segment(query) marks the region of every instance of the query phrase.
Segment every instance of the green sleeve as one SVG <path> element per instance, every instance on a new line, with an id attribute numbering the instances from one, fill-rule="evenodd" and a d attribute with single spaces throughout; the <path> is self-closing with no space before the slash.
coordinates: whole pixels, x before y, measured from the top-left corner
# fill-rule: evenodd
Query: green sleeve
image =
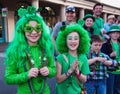
<path id="1" fill-rule="evenodd" d="M 63 63 L 64 59 L 62 54 L 59 54 L 57 57 L 57 61 L 61 64 L 59 65 L 63 65 Z"/>
<path id="2" fill-rule="evenodd" d="M 54 57 L 50 58 L 48 60 L 48 65 L 49 73 L 48 77 L 50 77 L 50 78 L 55 76 L 56 74 L 56 69 L 54 59 L 53 60 Z"/>
<path id="3" fill-rule="evenodd" d="M 104 20 L 101 18 L 95 18 L 95 21 L 92 27 L 93 27 L 94 31 L 94 35 L 95 34 L 102 36 L 101 34 L 101 30 L 104 26 Z"/>
<path id="4" fill-rule="evenodd" d="M 28 72 L 24 72 L 20 73 L 16 72 L 18 71 L 18 67 L 17 69 L 15 62 L 14 64 L 10 64 L 6 66 L 6 68 L 4 78 L 7 84 L 20 84 L 25 82 L 28 81 L 29 77 L 28 79 Z"/>
<path id="5" fill-rule="evenodd" d="M 84 20 L 83 19 L 79 19 L 77 23 L 82 26 L 84 26 Z"/>

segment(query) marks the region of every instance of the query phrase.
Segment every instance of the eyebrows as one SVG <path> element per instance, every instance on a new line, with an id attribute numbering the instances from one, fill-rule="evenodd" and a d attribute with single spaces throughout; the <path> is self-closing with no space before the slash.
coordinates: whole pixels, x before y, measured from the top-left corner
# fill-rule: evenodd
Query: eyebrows
<path id="1" fill-rule="evenodd" d="M 79 38 L 79 35 L 74 35 L 76 36 L 70 35 L 69 34 L 67 38 L 70 39 L 75 38 L 73 39 Z"/>

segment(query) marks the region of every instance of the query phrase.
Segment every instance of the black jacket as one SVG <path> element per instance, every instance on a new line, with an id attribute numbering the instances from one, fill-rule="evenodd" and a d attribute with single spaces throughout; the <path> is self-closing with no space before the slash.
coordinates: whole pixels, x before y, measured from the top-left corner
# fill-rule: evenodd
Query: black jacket
<path id="1" fill-rule="evenodd" d="M 111 39 L 108 39 L 110 40 L 106 40 L 108 41 L 102 45 L 101 52 L 105 53 L 105 54 L 109 55 L 110 58 L 115 59 L 115 57 L 110 57 L 110 55 L 113 51 L 112 44 L 111 43 Z"/>

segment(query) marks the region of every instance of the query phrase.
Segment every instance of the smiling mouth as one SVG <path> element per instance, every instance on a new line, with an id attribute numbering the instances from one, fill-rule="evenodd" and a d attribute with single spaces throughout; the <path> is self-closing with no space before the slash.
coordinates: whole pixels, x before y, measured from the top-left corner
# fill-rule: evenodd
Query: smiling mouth
<path id="1" fill-rule="evenodd" d="M 76 47 L 76 44 L 72 44 L 69 46 L 73 47 Z"/>
<path id="2" fill-rule="evenodd" d="M 34 39 L 38 37 L 36 36 L 29 36 Z"/>

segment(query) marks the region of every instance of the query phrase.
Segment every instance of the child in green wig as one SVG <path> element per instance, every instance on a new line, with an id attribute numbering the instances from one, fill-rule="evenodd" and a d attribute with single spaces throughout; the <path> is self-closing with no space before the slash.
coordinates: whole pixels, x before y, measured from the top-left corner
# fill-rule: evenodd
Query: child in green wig
<path id="1" fill-rule="evenodd" d="M 49 89 L 48 84 L 46 81 L 46 77 L 51 77 L 55 76 L 56 72 L 56 69 L 54 65 L 53 54 L 53 45 L 51 42 L 51 40 L 49 34 L 49 30 L 46 25 L 43 19 L 40 15 L 36 13 L 36 9 L 33 7 L 30 6 L 26 9 L 20 8 L 18 11 L 18 16 L 20 16 L 20 18 L 17 22 L 15 28 L 15 35 L 13 40 L 10 44 L 8 48 L 6 53 L 6 57 L 5 61 L 6 67 L 4 78 L 7 84 L 17 84 L 18 86 L 17 94 L 50 94 L 50 90 Z"/>
<path id="2" fill-rule="evenodd" d="M 70 25 L 61 27 L 61 29 L 60 33 L 59 33 L 56 41 L 57 47 L 57 48 L 60 53 L 57 57 L 57 61 L 56 64 L 57 70 L 56 79 L 57 83 L 56 90 L 57 94 L 80 94 L 82 86 L 81 82 L 82 83 L 86 82 L 86 75 L 90 73 L 88 63 L 88 61 L 85 54 L 86 54 L 89 48 L 90 41 L 89 37 L 87 33 L 80 25 L 76 24 L 72 24 Z"/>

